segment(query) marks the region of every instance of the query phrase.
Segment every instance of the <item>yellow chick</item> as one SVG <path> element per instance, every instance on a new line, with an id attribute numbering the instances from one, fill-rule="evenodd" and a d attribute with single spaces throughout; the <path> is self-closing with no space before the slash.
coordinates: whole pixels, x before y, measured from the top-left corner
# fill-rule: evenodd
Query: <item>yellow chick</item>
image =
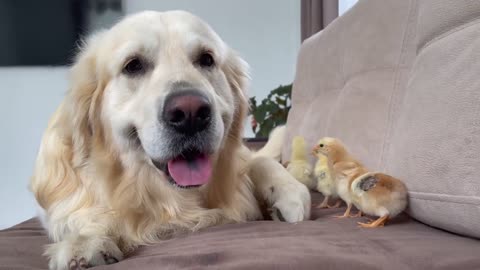
<path id="1" fill-rule="evenodd" d="M 359 162 L 352 157 L 347 151 L 340 140 L 334 138 L 326 137 L 320 140 L 318 144 L 317 152 L 326 156 L 330 163 L 331 169 L 331 173 L 334 177 L 335 188 L 338 195 L 347 205 L 347 208 L 343 216 L 336 216 L 340 218 L 351 217 L 358 217 L 362 215 L 361 210 L 355 215 L 350 215 L 352 204 L 351 190 L 350 188 L 353 181 L 359 176 L 368 172 L 368 170 Z"/>
<path id="2" fill-rule="evenodd" d="M 307 186 L 309 189 L 313 189 L 312 172 L 312 166 L 308 160 L 306 145 L 304 138 L 300 136 L 294 136 L 292 143 L 292 151 L 290 160 L 287 166 L 287 171 L 296 179 L 300 182 Z"/>
<path id="3" fill-rule="evenodd" d="M 324 195 L 324 199 L 321 204 L 317 205 L 316 208 L 332 208 L 339 207 L 341 202 L 338 199 L 336 204 L 331 207 L 328 203 L 330 198 L 338 198 L 335 185 L 334 179 L 330 173 L 331 169 L 330 170 L 331 165 L 329 164 L 328 159 L 325 155 L 319 152 L 319 143 L 312 148 L 312 154 L 318 159 L 316 163 L 314 168 L 313 175 L 316 181 L 316 189 Z"/>
<path id="4" fill-rule="evenodd" d="M 407 188 L 403 182 L 389 175 L 381 173 L 372 173 L 368 172 L 358 177 L 351 183 L 352 197 L 352 202 L 356 207 L 366 214 L 379 217 L 378 219 L 367 223 L 357 222 L 361 227 L 370 228 L 383 227 L 387 220 L 394 217 L 404 211 L 407 205 Z"/>

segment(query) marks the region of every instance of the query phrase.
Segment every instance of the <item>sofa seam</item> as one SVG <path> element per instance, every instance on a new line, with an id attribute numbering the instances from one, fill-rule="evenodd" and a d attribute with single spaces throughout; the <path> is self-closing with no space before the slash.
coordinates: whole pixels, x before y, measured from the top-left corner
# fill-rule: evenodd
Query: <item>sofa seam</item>
<path id="1" fill-rule="evenodd" d="M 412 199 L 426 201 L 440 202 L 445 203 L 450 203 L 466 205 L 471 205 L 480 207 L 480 203 L 465 202 L 453 201 L 446 201 L 438 199 L 430 199 L 417 197 L 413 196 Z"/>
<path id="2" fill-rule="evenodd" d="M 340 87 L 344 88 L 347 84 L 349 82 L 359 76 L 367 73 L 381 70 L 385 70 L 394 71 L 397 69 L 407 69 L 411 67 L 409 66 L 405 66 L 401 65 L 399 66 L 388 66 L 380 67 L 369 69 L 362 70 L 351 74 L 349 77 L 349 79 L 344 82 Z"/>
<path id="3" fill-rule="evenodd" d="M 378 167 L 385 171 L 386 163 L 386 155 L 390 148 L 389 139 L 392 133 L 394 126 L 393 122 L 395 110 L 398 104 L 398 100 L 397 95 L 400 78 L 400 68 L 402 65 L 402 61 L 406 54 L 407 40 L 409 37 L 409 31 L 413 22 L 414 7 L 416 7 L 416 1 L 412 0 L 409 4 L 409 12 L 407 16 L 403 37 L 402 44 L 402 48 L 399 55 L 398 61 L 395 72 L 392 92 L 390 98 L 389 104 L 388 115 L 386 121 L 386 130 L 384 134 L 383 143 L 381 148 L 381 152 L 379 156 Z"/>
<path id="4" fill-rule="evenodd" d="M 341 75 L 342 85 L 340 89 L 340 92 L 331 107 L 329 111 L 328 110 L 327 122 L 325 126 L 325 134 L 327 137 L 330 133 L 331 126 L 333 113 L 338 106 L 346 84 L 346 80 L 344 68 L 345 64 L 345 57 L 346 51 L 344 42 L 345 38 L 345 31 L 343 23 L 342 25 L 342 29 L 339 40 L 339 44 L 342 44 L 342 51 L 340 73 Z"/>
<path id="5" fill-rule="evenodd" d="M 442 32 L 439 34 L 434 38 L 427 42 L 419 48 L 417 48 L 417 53 L 424 50 L 429 47 L 433 44 L 460 31 L 476 25 L 480 23 L 480 19 L 479 17 L 475 17 L 475 18 L 449 30 Z"/>
<path id="6" fill-rule="evenodd" d="M 444 194 L 424 193 L 415 192 L 409 191 L 409 197 L 412 199 L 420 200 L 425 201 L 430 201 L 447 203 L 464 204 L 472 205 L 476 206 L 480 206 L 480 198 L 475 196 L 469 196 L 474 198 L 479 199 L 479 202 L 461 202 L 457 200 L 451 200 L 447 201 L 436 198 L 434 198 L 439 196 L 437 195 L 443 196 L 447 196 L 450 198 L 456 198 L 461 197 L 459 198 L 464 198 L 467 196 L 461 196 Z M 421 195 L 429 195 L 433 197 L 431 198 L 424 198 L 426 197 Z"/>

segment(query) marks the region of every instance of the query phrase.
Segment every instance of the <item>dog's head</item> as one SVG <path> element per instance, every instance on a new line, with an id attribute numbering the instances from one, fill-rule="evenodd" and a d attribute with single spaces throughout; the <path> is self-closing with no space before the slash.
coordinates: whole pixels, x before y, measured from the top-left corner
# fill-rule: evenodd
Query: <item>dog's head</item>
<path id="1" fill-rule="evenodd" d="M 93 36 L 86 44 L 73 68 L 73 88 L 69 94 L 71 118 L 74 135 L 78 141 L 87 141 L 89 137 L 101 141 L 113 149 L 123 164 L 143 162 L 155 167 L 166 175 L 170 182 L 181 187 L 203 186 L 210 178 L 214 164 L 226 144 L 240 142 L 242 125 L 247 109 L 247 101 L 244 93 L 248 79 L 246 63 L 233 52 L 205 22 L 190 14 L 182 11 L 160 12 L 149 11 L 127 17 L 111 29 Z"/>

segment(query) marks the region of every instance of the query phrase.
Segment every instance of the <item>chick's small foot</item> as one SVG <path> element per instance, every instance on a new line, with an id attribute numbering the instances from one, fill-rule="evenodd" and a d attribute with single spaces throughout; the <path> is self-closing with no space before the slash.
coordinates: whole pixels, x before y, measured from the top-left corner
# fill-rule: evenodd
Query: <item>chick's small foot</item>
<path id="1" fill-rule="evenodd" d="M 315 206 L 315 208 L 320 209 L 324 209 L 329 208 L 328 205 L 326 205 L 322 203 L 323 204 L 319 204 Z"/>
<path id="2" fill-rule="evenodd" d="M 341 204 L 341 201 L 337 200 L 337 202 L 333 205 L 329 206 L 331 205 L 327 205 L 327 208 L 339 208 Z"/>
<path id="3" fill-rule="evenodd" d="M 365 218 L 368 220 L 368 223 L 371 223 L 375 221 L 376 219 L 369 218 Z"/>
<path id="4" fill-rule="evenodd" d="M 380 223 L 376 224 L 372 222 L 373 223 L 367 223 L 357 222 L 358 225 L 363 228 L 373 228 L 384 227 L 384 223 Z"/>
<path id="5" fill-rule="evenodd" d="M 350 215 L 350 217 L 362 217 L 363 215 L 362 211 L 358 211 L 357 214 L 353 215 Z"/>
<path id="6" fill-rule="evenodd" d="M 332 217 L 339 218 L 347 218 L 352 216 L 350 214 L 352 206 L 351 204 L 347 204 L 347 208 L 343 215 L 339 216 L 334 216 Z"/>
<path id="7" fill-rule="evenodd" d="M 329 208 L 328 202 L 329 198 L 327 195 L 322 202 L 323 203 L 318 204 L 315 208 L 316 208 L 320 209 Z"/>
<path id="8" fill-rule="evenodd" d="M 347 214 L 349 215 L 343 214 L 345 215 L 338 216 L 334 216 L 332 217 L 339 218 L 350 218 L 361 217 L 361 215 L 357 214 L 353 215 Z"/>
<path id="9" fill-rule="evenodd" d="M 384 227 L 385 224 L 388 219 L 388 216 L 384 216 L 377 219 L 377 220 L 366 223 L 358 222 L 359 226 L 363 228 L 373 228 Z"/>

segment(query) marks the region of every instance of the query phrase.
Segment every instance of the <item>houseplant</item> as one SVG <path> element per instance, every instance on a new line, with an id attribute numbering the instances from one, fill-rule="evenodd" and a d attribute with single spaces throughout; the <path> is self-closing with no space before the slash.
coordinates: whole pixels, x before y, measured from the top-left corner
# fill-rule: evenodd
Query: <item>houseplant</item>
<path id="1" fill-rule="evenodd" d="M 256 97 L 250 97 L 250 110 L 252 117 L 252 130 L 256 138 L 267 138 L 271 130 L 277 126 L 285 124 L 287 119 L 288 113 L 291 107 L 291 96 L 292 84 L 283 86 L 281 85 L 273 90 L 259 103 L 257 102 Z"/>

